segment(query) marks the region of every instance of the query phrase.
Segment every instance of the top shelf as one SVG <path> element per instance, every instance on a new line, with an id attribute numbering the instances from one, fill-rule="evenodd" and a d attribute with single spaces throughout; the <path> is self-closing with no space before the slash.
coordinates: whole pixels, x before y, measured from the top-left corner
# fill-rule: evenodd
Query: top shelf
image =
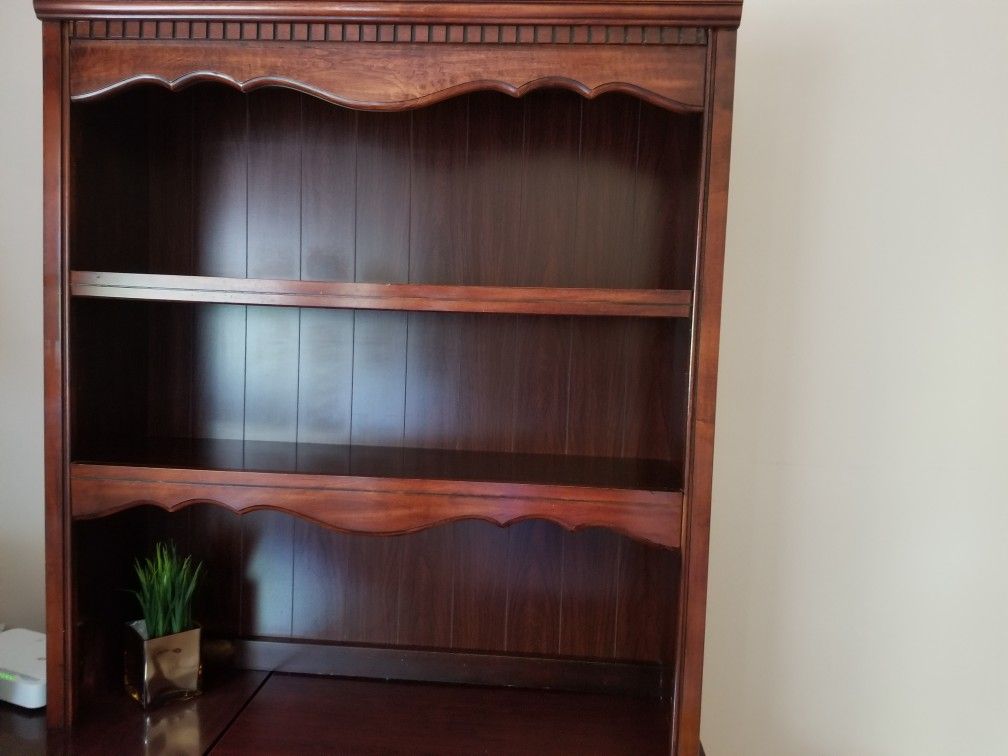
<path id="1" fill-rule="evenodd" d="M 513 314 L 689 318 L 692 306 L 692 293 L 685 290 L 515 287 L 464 286 L 356 283 L 79 271 L 70 273 L 71 295 L 82 297 L 177 302 L 215 303 L 328 308 Z"/>

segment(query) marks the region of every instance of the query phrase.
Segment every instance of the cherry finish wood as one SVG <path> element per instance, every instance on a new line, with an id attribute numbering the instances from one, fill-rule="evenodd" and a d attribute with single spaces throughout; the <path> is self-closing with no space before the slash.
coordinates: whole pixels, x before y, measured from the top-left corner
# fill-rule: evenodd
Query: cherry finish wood
<path id="1" fill-rule="evenodd" d="M 313 657 L 331 664 L 361 656 L 341 649 L 364 644 L 384 646 L 388 656 L 419 649 L 479 654 L 480 668 L 470 665 L 468 675 L 482 674 L 487 682 L 509 683 L 505 675 L 521 670 L 522 663 L 499 660 L 514 655 L 508 644 L 521 635 L 528 659 L 525 684 L 552 687 L 581 687 L 585 678 L 579 667 L 553 662 L 567 660 L 662 665 L 663 683 L 675 650 L 667 647 L 676 606 L 665 599 L 678 580 L 677 553 L 597 528 L 565 533 L 557 524 L 530 522 L 541 527 L 500 527 L 480 520 L 465 520 L 398 537 L 345 534 L 285 514 L 260 510 L 240 517 L 216 505 L 196 504 L 173 513 L 149 506 L 134 507 L 109 516 L 75 521 L 76 569 L 82 583 L 77 597 L 78 643 L 85 659 L 78 682 L 89 696 L 121 685 L 119 640 L 124 622 L 135 617 L 135 599 L 122 589 L 131 586 L 133 558 L 147 553 L 157 539 L 168 538 L 203 562 L 215 578 L 202 589 L 193 612 L 207 635 L 233 648 L 268 635 L 293 643 L 286 647 L 297 657 L 298 642 L 310 642 Z M 565 597 L 547 619 L 530 616 L 522 607 L 534 606 L 543 580 L 553 580 L 565 586 Z M 584 579 L 584 565 L 602 550 L 612 554 L 611 579 L 592 583 Z M 562 547 L 562 552 L 549 557 L 553 577 L 523 567 L 529 560 L 544 563 L 543 546 Z M 594 648 L 575 647 L 567 640 L 576 624 L 591 628 Z M 446 675 L 459 666 L 439 658 L 416 657 Z M 426 586 L 426 594 L 448 599 L 417 603 L 418 585 Z M 592 679 L 609 680 L 608 673 L 597 667 Z M 534 635 L 523 630 L 535 622 L 542 631 Z M 420 636 L 421 627 L 448 629 Z M 404 664 L 398 675 L 417 674 Z M 611 679 L 625 676 L 614 668 Z"/>
<path id="2" fill-rule="evenodd" d="M 526 748 L 538 752 L 550 752 L 550 746 L 562 752 L 603 747 L 607 752 L 658 753 L 667 725 L 662 722 L 660 704 L 627 697 L 554 692 L 547 693 L 493 688 L 474 691 L 466 687 L 335 679 L 320 681 L 343 717 L 363 713 L 364 719 L 349 724 L 338 733 L 328 732 L 337 752 L 367 753 L 369 746 L 381 753 L 412 752 L 429 733 L 401 718 L 402 712 L 419 710 L 429 717 L 447 709 L 454 728 L 460 726 L 465 715 L 478 725 L 465 734 L 454 731 L 437 733 L 450 753 L 475 748 L 485 753 Z M 242 710 L 251 707 L 251 718 L 261 705 L 257 697 L 262 693 L 267 707 L 277 698 L 297 700 L 289 686 L 304 682 L 310 683 L 301 695 L 317 693 L 315 681 L 302 677 L 243 672 L 221 681 L 211 681 L 202 697 L 158 710 L 148 717 L 129 700 L 105 697 L 97 702 L 107 708 L 69 732 L 46 732 L 45 715 L 0 703 L 0 748 L 20 756 L 64 752 L 84 754 L 129 753 L 228 753 L 231 748 L 245 749 L 247 740 L 257 736 L 245 730 L 249 721 Z M 362 736 L 354 725 L 366 724 L 389 710 L 380 701 L 390 698 L 404 707 Z M 281 753 L 292 747 L 290 742 L 270 732 L 269 753 Z M 313 712 L 299 712 L 298 725 L 307 725 L 309 735 L 322 724 L 315 721 Z M 590 725 L 593 731 L 586 734 L 578 731 L 579 717 L 598 714 L 598 720 Z M 346 701 L 356 701 L 360 695 L 365 697 L 346 711 Z M 586 736 L 603 738 L 585 745 Z M 329 716 L 328 706 L 318 713 Z"/>
<path id="3" fill-rule="evenodd" d="M 235 665 L 244 669 L 303 674 L 330 675 L 353 678 L 448 683 L 452 684 L 511 687 L 631 695 L 643 698 L 658 698 L 661 692 L 661 666 L 656 663 L 601 661 L 597 659 L 490 654 L 403 647 L 384 647 L 268 640 L 238 640 L 233 646 Z"/>
<path id="4" fill-rule="evenodd" d="M 533 93 L 518 101 L 489 91 L 401 115 L 348 112 L 303 95 L 262 91 L 246 97 L 206 84 L 174 95 L 149 87 L 99 102 L 73 106 L 79 144 L 73 174 L 83 195 L 72 216 L 74 270 L 414 285 L 492 287 L 500 297 L 526 298 L 526 292 L 504 293 L 504 288 L 603 288 L 619 299 L 622 289 L 691 290 L 699 187 L 689 177 L 699 172 L 701 118 L 667 112 L 616 93 L 587 104 L 575 94 L 555 90 Z M 263 244 L 282 276 L 254 270 Z M 262 134 L 285 134 L 282 151 L 256 148 Z M 564 292 L 565 301 L 582 295 L 587 304 L 604 293 Z M 278 211 L 261 216 L 254 211 L 263 207 Z M 609 123 L 603 140 L 595 131 Z"/>
<path id="5" fill-rule="evenodd" d="M 294 280 L 256 279 L 73 271 L 69 277 L 72 296 L 176 302 L 189 302 L 412 311 L 641 317 L 690 317 L 692 296 L 689 291 L 675 290 L 577 289 L 517 287 L 445 286 L 417 284 L 368 284 Z"/>
<path id="6" fill-rule="evenodd" d="M 661 702 L 628 697 L 423 684 L 357 681 L 274 674 L 211 752 L 215 754 L 402 753 L 428 752 L 441 754 L 590 753 L 639 755 L 665 753 L 668 723 Z"/>
<path id="7" fill-rule="evenodd" d="M 397 110 L 420 107 L 470 92 L 491 89 L 517 98 L 535 89 L 563 87 L 591 99 L 612 91 L 634 94 L 657 106 L 695 112 L 702 107 L 703 93 L 704 48 L 693 46 L 642 46 L 630 56 L 622 46 L 502 46 L 490 52 L 481 45 L 404 45 L 391 48 L 365 43 L 296 43 L 274 42 L 208 44 L 198 50 L 187 43 L 165 42 L 153 46 L 144 42 L 77 40 L 71 46 L 71 96 L 76 100 L 92 99 L 131 85 L 155 83 L 174 90 L 202 81 L 218 82 L 246 92 L 270 86 L 286 86 L 349 107 L 373 110 Z M 578 70 L 577 78 L 560 74 L 565 70 Z M 272 72 L 284 70 L 282 77 Z"/>
<path id="8" fill-rule="evenodd" d="M 66 261 L 65 215 L 67 208 L 67 189 L 64 172 L 68 127 L 67 67 L 63 53 L 65 31 L 58 22 L 45 22 L 43 26 L 43 198 L 43 285 L 45 494 L 46 600 L 48 721 L 51 726 L 62 727 L 69 719 L 74 692 L 67 682 L 73 663 L 67 618 L 71 597 L 69 582 L 69 528 L 70 512 L 66 466 L 68 449 L 65 380 L 65 335 L 67 331 L 64 282 Z"/>
<path id="9" fill-rule="evenodd" d="M 268 672 L 244 671 L 207 674 L 202 695 L 189 701 L 176 703 L 148 712 L 123 695 L 104 693 L 88 700 L 73 728 L 61 734 L 50 733 L 42 753 L 70 753 L 81 756 L 106 756 L 110 754 L 200 754 L 207 753 L 228 729 L 245 705 L 251 701 L 266 681 Z"/>
<path id="10" fill-rule="evenodd" d="M 682 494 L 673 492 L 473 481 L 427 480 L 399 476 L 383 479 L 370 477 L 138 467 L 73 463 L 70 469 L 73 516 L 83 518 L 104 516 L 140 503 L 151 503 L 170 511 L 198 502 L 215 502 L 239 514 L 271 507 L 339 530 L 379 534 L 414 532 L 440 522 L 469 518 L 483 519 L 502 525 L 531 518 L 545 519 L 570 529 L 604 525 L 631 536 L 671 548 L 679 547 Z"/>
<path id="11" fill-rule="evenodd" d="M 444 24 L 412 23 L 390 24 L 362 23 L 222 22 L 217 20 L 181 22 L 163 21 L 76 20 L 70 28 L 73 39 L 124 39 L 260 41 L 306 41 L 435 44 L 592 44 L 707 45 L 707 29 L 694 27 L 646 25 L 601 25 L 584 26 L 541 24 Z"/>
<path id="12" fill-rule="evenodd" d="M 699 749 L 700 716 L 714 443 L 714 430 L 728 188 L 735 64 L 736 31 L 717 31 L 709 51 L 709 77 L 705 156 L 705 195 L 700 234 L 700 252 L 698 257 L 693 341 L 695 345 L 693 383 L 691 394 L 686 489 L 687 504 L 683 512 L 683 572 L 678 627 L 680 653 L 676 671 L 675 699 L 679 708 L 671 746 L 674 753 L 692 753 Z"/>
<path id="13" fill-rule="evenodd" d="M 580 319 L 358 311 L 337 319 L 307 317 L 317 310 L 223 305 L 185 305 L 80 299 L 74 301 L 76 414 L 73 461 L 258 471 L 567 485 L 671 491 L 680 490 L 682 430 L 666 421 L 685 400 L 686 371 L 676 369 L 688 323 L 682 320 L 630 319 L 586 321 Z M 606 356 L 622 352 L 623 364 L 612 364 Z M 606 393 L 615 398 L 614 407 L 602 403 Z"/>
<path id="14" fill-rule="evenodd" d="M 88 727 L 87 703 L 120 686 L 117 629 L 136 612 L 127 595 L 132 560 L 166 537 L 205 561 L 214 580 L 196 604 L 213 660 L 314 672 L 363 669 L 419 678 L 574 688 L 595 680 L 626 690 L 644 673 L 658 727 L 622 739 L 635 752 L 697 753 L 719 318 L 735 39 L 742 3 L 712 0 L 429 3 L 287 1 L 35 0 L 44 24 L 46 495 L 50 725 Z M 579 697 L 575 751 L 603 742 L 623 725 Z M 264 712 L 245 710 L 234 743 L 283 706 L 295 706 L 316 681 L 283 682 Z M 530 751 L 548 752 L 566 726 L 503 718 Z M 440 752 L 466 748 L 469 730 L 446 726 L 427 736 Z M 335 730 L 327 710 L 305 717 L 302 732 L 319 744 Z M 512 691 L 526 703 L 494 698 L 498 713 L 545 705 L 536 693 Z M 408 685 L 412 713 L 432 689 Z M 618 696 L 599 703 L 620 712 Z"/>
<path id="15" fill-rule="evenodd" d="M 125 438 L 116 443 L 107 442 L 77 453 L 74 468 L 93 467 L 171 468 L 183 470 L 227 471 L 268 474 L 300 474 L 334 479 L 350 477 L 396 480 L 455 481 L 475 483 L 559 486 L 637 491 L 676 492 L 682 487 L 676 466 L 666 461 L 615 457 L 593 457 L 556 454 L 525 454 L 456 450 L 321 444 L 215 438 Z"/>
<path id="16" fill-rule="evenodd" d="M 60 19 L 171 18 L 219 19 L 237 21 L 261 19 L 301 19 L 305 21 L 339 19 L 363 21 L 376 19 L 429 20 L 442 23 L 480 21 L 525 24 L 538 22 L 586 25 L 614 20 L 630 23 L 659 19 L 675 25 L 738 26 L 742 7 L 742 0 L 661 0 L 645 3 L 634 0 L 614 0 L 604 3 L 593 0 L 561 0 L 520 3 L 485 0 L 474 2 L 430 2 L 420 6 L 407 2 L 383 2 L 372 0 L 350 4 L 331 0 L 147 0 L 34 0 L 36 12 L 40 18 Z"/>

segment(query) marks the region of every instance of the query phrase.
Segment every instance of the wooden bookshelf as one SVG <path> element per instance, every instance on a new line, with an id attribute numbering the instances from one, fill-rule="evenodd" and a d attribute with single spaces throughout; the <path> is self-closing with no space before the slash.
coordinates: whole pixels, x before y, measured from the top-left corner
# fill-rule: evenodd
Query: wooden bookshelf
<path id="1" fill-rule="evenodd" d="M 513 4 L 429 3 L 218 2 L 34 0 L 44 28 L 45 326 L 48 724 L 75 736 L 102 730 L 89 701 L 120 700 L 118 630 L 136 611 L 127 592 L 134 559 L 166 537 L 207 564 L 209 579 L 196 609 L 218 668 L 238 684 L 203 698 L 211 725 L 198 747 L 245 753 L 268 729 L 276 753 L 301 747 L 270 718 L 287 707 L 306 715 L 297 730 L 317 748 L 410 744 L 450 752 L 516 744 L 542 752 L 619 743 L 630 752 L 698 753 L 719 322 L 736 32 L 742 7 L 738 0 Z M 379 702 L 391 694 L 401 709 L 441 716 L 477 699 L 472 716 L 496 722 L 487 742 L 465 728 L 443 727 L 419 744 L 415 717 L 386 718 Z M 589 699 L 525 690 L 470 694 L 463 688 L 290 678 L 292 672 L 595 691 Z M 310 705 L 337 694 L 368 701 L 333 736 L 332 711 Z M 348 730 L 369 717 L 400 726 L 369 739 Z M 523 714 L 529 707 L 550 715 L 534 722 Z"/>
<path id="2" fill-rule="evenodd" d="M 639 756 L 664 753 L 669 729 L 660 702 L 627 697 L 402 683 L 389 683 L 274 675 L 225 733 L 214 753 L 243 755 L 305 752 L 314 749 L 325 752 L 411 752 L 420 741 L 436 753 L 534 753 L 543 754 L 600 753 Z"/>

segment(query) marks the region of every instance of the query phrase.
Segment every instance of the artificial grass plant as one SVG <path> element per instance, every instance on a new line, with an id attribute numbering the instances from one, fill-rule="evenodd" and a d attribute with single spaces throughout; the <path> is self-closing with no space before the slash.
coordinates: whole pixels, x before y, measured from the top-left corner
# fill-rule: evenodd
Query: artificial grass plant
<path id="1" fill-rule="evenodd" d="M 140 591 L 132 591 L 140 603 L 146 626 L 148 639 L 174 634 L 191 629 L 194 625 L 192 617 L 192 599 L 203 568 L 202 562 L 194 562 L 190 556 L 180 558 L 174 543 L 157 542 L 153 555 L 142 562 L 137 558 L 134 565 L 140 586 Z"/>

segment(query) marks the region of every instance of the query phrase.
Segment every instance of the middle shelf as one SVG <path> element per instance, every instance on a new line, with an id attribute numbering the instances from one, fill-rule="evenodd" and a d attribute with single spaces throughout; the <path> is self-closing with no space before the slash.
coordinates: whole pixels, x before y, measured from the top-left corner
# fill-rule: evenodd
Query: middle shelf
<path id="1" fill-rule="evenodd" d="M 73 517 L 84 519 L 106 515 L 140 503 L 151 503 L 172 510 L 200 501 L 216 502 L 239 513 L 268 507 L 287 511 L 339 530 L 378 534 L 404 533 L 449 520 L 478 517 L 502 524 L 533 517 L 551 520 L 568 528 L 603 526 L 673 549 L 679 546 L 682 503 L 681 483 L 672 465 L 655 460 L 315 444 L 201 439 L 136 441 L 102 449 L 71 463 L 71 494 Z"/>
<path id="2" fill-rule="evenodd" d="M 81 297 L 159 301 L 389 310 L 513 314 L 687 318 L 691 315 L 692 293 L 686 290 L 531 287 L 462 286 L 419 284 L 385 284 L 110 272 L 72 271 L 70 275 L 71 295 Z"/>
<path id="3" fill-rule="evenodd" d="M 341 530 L 368 533 L 407 532 L 450 520 L 479 518 L 503 524 L 526 518 L 546 518 L 569 528 L 604 526 L 650 542 L 675 548 L 679 538 L 691 321 L 682 318 L 541 316 L 492 313 L 408 312 L 74 297 L 69 312 L 69 439 L 74 517 L 96 517 L 148 501 L 170 510 L 198 501 L 213 501 L 238 512 L 267 508 L 287 511 Z"/>

